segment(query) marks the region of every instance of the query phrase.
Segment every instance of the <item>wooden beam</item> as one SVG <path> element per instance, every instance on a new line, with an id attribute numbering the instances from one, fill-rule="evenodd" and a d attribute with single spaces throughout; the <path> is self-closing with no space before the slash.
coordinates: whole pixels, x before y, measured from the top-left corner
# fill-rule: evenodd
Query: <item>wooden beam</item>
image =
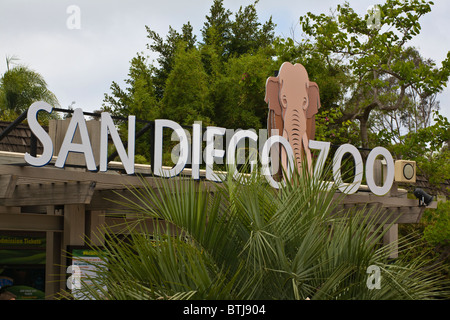
<path id="1" fill-rule="evenodd" d="M 384 207 L 419 207 L 419 199 L 410 199 L 403 197 L 392 197 L 388 195 L 384 196 L 378 196 L 371 193 L 361 192 L 356 192 L 358 193 L 343 196 L 342 201 L 343 204 L 380 204 Z M 425 208 L 436 208 L 438 202 L 433 201 Z M 334 195 L 334 199 L 337 199 L 343 195 L 338 193 Z"/>
<path id="2" fill-rule="evenodd" d="M 7 198 L 11 197 L 15 189 L 17 183 L 18 177 L 19 176 L 9 174 L 7 175 L 1 175 L 0 178 L 0 198 Z"/>
<path id="3" fill-rule="evenodd" d="M 8 230 L 31 231 L 50 231 L 59 232 L 63 231 L 63 217 L 54 215 L 53 216 L 42 214 L 29 214 L 25 213 L 15 214 L 8 214 L 2 213 L 0 216 L 0 230 Z"/>
<path id="4" fill-rule="evenodd" d="M 401 224 L 410 224 L 419 223 L 425 209 L 425 207 L 403 207 L 399 208 L 392 208 L 386 209 L 387 213 L 399 218 L 397 220 L 391 219 L 390 218 L 389 222 L 394 222 Z"/>
<path id="5" fill-rule="evenodd" d="M 135 203 L 139 203 L 140 200 L 129 190 L 125 189 L 119 190 L 95 190 L 91 202 L 87 206 L 87 210 L 91 210 L 95 211 L 100 210 L 104 210 L 109 213 L 126 210 L 128 208 L 112 201 L 121 201 L 125 202 L 125 198 L 135 202 Z"/>
<path id="6" fill-rule="evenodd" d="M 52 167 L 36 167 L 28 166 L 6 165 L 0 165 L 0 175 L 11 174 L 26 178 L 42 180 L 43 182 L 47 181 L 56 182 L 68 182 L 72 181 L 85 182 L 91 182 L 93 181 L 106 187 L 112 188 L 117 187 L 122 188 L 125 186 L 138 186 L 142 185 L 140 177 L 131 175 L 125 175 L 112 172 L 107 173 L 66 170 Z M 159 178 L 150 177 L 145 179 L 151 186 L 156 186 L 154 180 Z"/>
<path id="7" fill-rule="evenodd" d="M 0 206 L 14 207 L 15 206 L 39 206 L 71 204 L 89 204 L 95 189 L 96 182 L 89 182 L 52 183 L 17 185 L 11 197 L 0 199 Z"/>
<path id="8" fill-rule="evenodd" d="M 345 204 L 371 204 L 378 203 L 384 206 L 391 206 L 395 207 L 406 206 L 410 207 L 411 206 L 418 206 L 419 204 L 418 200 L 409 199 L 401 198 L 394 198 L 386 196 L 381 197 L 375 195 L 371 193 L 364 193 L 359 192 L 352 194 L 344 196 L 342 202 Z M 333 197 L 336 198 L 343 195 L 337 194 Z"/>
<path id="9" fill-rule="evenodd" d="M 166 179 L 164 178 L 149 176 L 143 178 L 138 175 L 130 175 L 122 174 L 112 171 L 108 171 L 107 173 L 97 172 L 78 171 L 61 169 L 49 166 L 43 167 L 39 167 L 11 165 L 0 165 L 0 175 L 9 174 L 17 175 L 19 178 L 32 179 L 44 182 L 72 182 L 76 181 L 81 182 L 96 182 L 97 184 L 96 189 L 122 189 L 130 186 L 137 187 L 143 187 L 142 179 L 144 179 L 146 184 L 147 185 L 153 188 L 159 187 L 158 181 Z M 213 192 L 217 186 L 217 183 L 206 180 L 200 180 L 199 183 L 204 183 Z M 192 180 L 191 176 L 187 176 L 183 179 Z"/>
<path id="10" fill-rule="evenodd" d="M 375 220 L 375 217 L 379 224 L 380 223 L 384 223 L 388 224 L 390 223 L 405 224 L 419 223 L 423 213 L 426 207 L 384 207 L 378 203 L 370 203 L 368 204 L 342 204 L 336 207 L 332 214 L 338 214 L 343 211 L 348 210 L 357 210 L 366 209 L 364 215 L 371 214 Z M 373 209 L 373 210 L 369 212 L 369 209 Z"/>
<path id="11" fill-rule="evenodd" d="M 13 214 L 17 214 L 21 213 L 21 208 L 19 207 L 10 207 L 0 206 L 0 214 L 4 213 Z"/>

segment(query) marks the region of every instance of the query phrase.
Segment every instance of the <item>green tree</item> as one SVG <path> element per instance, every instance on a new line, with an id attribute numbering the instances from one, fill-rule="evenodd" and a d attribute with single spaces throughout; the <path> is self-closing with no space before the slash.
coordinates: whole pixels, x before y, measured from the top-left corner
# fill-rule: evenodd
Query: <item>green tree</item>
<path id="1" fill-rule="evenodd" d="M 174 66 L 168 77 L 166 82 L 164 96 L 162 100 L 162 117 L 173 120 L 183 125 L 191 125 L 195 121 L 203 121 L 207 125 L 211 124 L 211 119 L 213 110 L 209 99 L 208 76 L 204 70 L 199 49 L 193 48 L 186 51 L 183 47 L 178 49 L 174 57 Z"/>
<path id="2" fill-rule="evenodd" d="M 232 23 L 230 19 L 232 13 L 230 10 L 226 10 L 223 5 L 223 0 L 214 0 L 214 1 L 210 9 L 210 13 L 206 16 L 206 20 L 202 29 L 202 44 L 205 46 L 211 46 L 217 50 L 217 54 L 221 57 L 225 58 L 232 35 L 231 27 Z"/>
<path id="3" fill-rule="evenodd" d="M 135 115 L 137 119 L 150 121 L 159 118 L 161 113 L 159 104 L 156 97 L 152 74 L 152 68 L 148 66 L 145 57 L 139 54 L 132 59 L 127 79 L 124 80 L 128 87 L 125 90 L 120 87 L 118 83 L 113 82 L 111 86 L 111 94 L 105 94 L 102 110 L 110 113 L 114 115 L 126 118 L 130 115 Z M 150 140 L 147 134 L 146 138 L 136 139 L 136 155 L 144 156 L 148 162 L 150 158 Z M 128 126 L 127 121 L 122 122 L 118 121 L 119 127 L 122 138 L 126 140 L 128 136 Z M 136 132 L 140 131 L 146 124 L 138 122 L 136 125 Z"/>
<path id="4" fill-rule="evenodd" d="M 372 113 L 379 111 L 391 111 L 399 109 L 405 102 L 406 93 L 408 89 L 413 89 L 420 94 L 425 94 L 429 95 L 441 91 L 446 85 L 450 72 L 450 51 L 439 69 L 433 64 L 421 63 L 415 65 L 414 56 L 409 54 L 408 41 L 418 35 L 421 29 L 420 18 L 431 11 L 432 2 L 412 0 L 403 1 L 397 0 L 387 0 L 380 8 L 380 27 L 373 27 L 367 23 L 369 15 L 359 16 L 347 3 L 337 6 L 335 14 L 329 15 L 322 14 L 318 15 L 310 13 L 300 19 L 301 26 L 308 37 L 305 41 L 310 44 L 314 51 L 325 59 L 338 59 L 347 69 L 347 76 L 349 81 L 341 107 L 343 115 L 342 120 L 357 120 L 359 125 L 361 145 L 367 149 L 370 145 L 369 137 L 370 125 L 369 120 Z"/>
<path id="5" fill-rule="evenodd" d="M 147 59 L 139 53 L 131 61 L 128 78 L 124 80 L 127 86 L 125 90 L 121 88 L 117 82 L 113 81 L 111 87 L 111 94 L 105 94 L 104 98 L 103 109 L 104 110 L 118 116 L 126 117 L 129 115 L 134 115 L 138 118 L 144 120 L 153 120 L 159 117 L 160 111 L 155 94 L 155 90 L 152 75 L 153 69 L 147 65 Z"/>
<path id="6" fill-rule="evenodd" d="M 24 65 L 18 64 L 13 65 L 14 58 L 6 58 L 7 71 L 0 77 L 0 110 L 2 119 L 10 121 L 13 120 L 23 112 L 27 110 L 32 103 L 38 101 L 44 101 L 53 106 L 59 106 L 57 98 L 48 88 L 43 76 Z"/>
<path id="7" fill-rule="evenodd" d="M 447 257 L 450 256 L 450 201 L 445 202 L 441 201 L 438 204 L 437 209 L 428 210 L 425 215 L 424 219 L 428 224 L 424 231 L 424 239 L 432 245 L 445 247 L 447 248 L 446 253 Z"/>
<path id="8" fill-rule="evenodd" d="M 405 95 L 403 103 L 396 110 L 381 110 L 374 112 L 370 120 L 371 133 L 369 139 L 379 145 L 386 145 L 399 143 L 403 143 L 403 138 L 407 137 L 406 133 L 417 132 L 432 125 L 433 114 L 439 110 L 439 101 L 437 100 L 438 92 L 432 92 L 420 91 L 412 86 L 405 90 Z M 432 67 L 436 64 L 430 59 L 424 59 L 416 49 L 409 47 L 405 52 L 406 60 L 413 62 L 415 67 L 419 69 L 421 65 L 426 65 Z M 387 95 L 389 91 L 393 91 L 394 81 L 381 90 Z"/>
<path id="9" fill-rule="evenodd" d="M 450 123 L 447 118 L 436 112 L 434 115 L 434 124 L 430 126 L 414 131 L 409 132 L 401 137 L 401 142 L 393 145 L 389 147 L 395 157 L 401 159 L 409 159 L 417 162 L 418 174 L 423 176 L 429 181 L 431 185 L 435 187 L 434 192 L 441 193 L 449 195 L 450 190 L 440 190 L 440 183 L 450 179 L 450 150 L 448 147 L 448 142 L 450 139 Z"/>
<path id="10" fill-rule="evenodd" d="M 256 8 L 256 4 L 260 1 L 256 0 L 254 3 L 244 7 L 241 6 L 239 10 L 235 15 L 235 19 L 231 25 L 232 36 L 229 45 L 228 53 L 231 55 L 239 55 L 254 52 L 261 48 L 263 48 L 271 45 L 274 39 L 274 31 L 275 25 L 272 20 L 272 17 L 262 25 L 259 21 Z"/>
<path id="11" fill-rule="evenodd" d="M 266 80 L 273 72 L 275 65 L 270 56 L 261 51 L 253 54 L 246 54 L 236 57 L 229 58 L 227 62 L 223 64 L 224 70 L 214 78 L 212 94 L 215 111 L 215 116 L 214 121 L 223 127 L 237 129 L 248 129 L 252 128 L 256 130 L 266 128 L 267 124 L 267 103 L 264 101 Z"/>
<path id="12" fill-rule="evenodd" d="M 271 19 L 263 24 L 259 22 L 256 10 L 257 1 L 245 7 L 241 7 L 235 15 L 224 8 L 222 0 L 214 0 L 202 30 L 203 40 L 198 43 L 190 22 L 184 24 L 180 32 L 169 26 L 169 31 L 165 39 L 146 25 L 148 36 L 150 42 L 146 48 L 157 55 L 156 63 L 147 66 L 145 60 L 139 57 L 132 61 L 130 72 L 130 79 L 125 82 L 130 86 L 124 91 L 115 81 L 111 86 L 112 94 L 105 96 L 105 110 L 123 115 L 134 114 L 139 118 L 140 113 L 132 113 L 135 102 L 133 92 L 138 92 L 143 96 L 143 91 L 135 88 L 140 82 L 135 81 L 131 70 L 137 69 L 139 77 L 143 78 L 144 87 L 149 89 L 148 97 L 153 98 L 153 91 L 158 105 L 162 108 L 160 115 L 189 125 L 196 120 L 202 120 L 209 124 L 220 123 L 221 126 L 253 128 L 265 127 L 267 106 L 264 101 L 265 79 L 272 74 L 273 62 L 269 59 L 273 52 L 271 45 L 274 39 L 274 25 Z M 226 84 L 231 88 L 225 88 Z"/>
<path id="13" fill-rule="evenodd" d="M 214 0 L 209 13 L 206 17 L 206 21 L 202 29 L 203 44 L 215 47 L 219 56 L 224 58 L 225 60 L 232 56 L 238 56 L 243 54 L 255 52 L 259 49 L 271 46 L 275 38 L 274 29 L 276 25 L 272 22 L 272 17 L 261 25 L 257 13 L 256 6 L 259 1 L 257 0 L 254 3 L 244 7 L 240 6 L 239 10 L 234 15 L 234 20 L 231 18 L 233 13 L 229 10 L 226 10 L 223 5 L 223 0 Z"/>
<path id="14" fill-rule="evenodd" d="M 409 238 L 408 242 L 417 244 L 409 250 L 407 258 L 412 260 L 422 256 L 428 257 L 429 261 L 424 268 L 432 269 L 439 265 L 441 266 L 440 271 L 446 279 L 450 279 L 450 201 L 439 201 L 436 209 L 426 209 L 419 224 L 407 224 L 399 226 L 399 238 Z"/>
<path id="15" fill-rule="evenodd" d="M 167 79 L 174 65 L 174 60 L 179 44 L 182 44 L 184 49 L 188 50 L 194 48 L 196 44 L 196 37 L 194 34 L 192 25 L 188 22 L 182 26 L 181 34 L 170 26 L 169 27 L 169 31 L 165 40 L 157 33 L 146 26 L 147 33 L 147 38 L 152 41 L 146 47 L 152 52 L 158 54 L 157 61 L 159 67 L 155 67 L 154 74 L 155 91 L 158 100 L 162 99 Z"/>

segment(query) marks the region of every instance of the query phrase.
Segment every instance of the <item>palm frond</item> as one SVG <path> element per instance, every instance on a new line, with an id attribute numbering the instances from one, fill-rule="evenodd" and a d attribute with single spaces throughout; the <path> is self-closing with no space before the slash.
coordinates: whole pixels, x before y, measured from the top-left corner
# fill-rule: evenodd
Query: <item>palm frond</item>
<path id="1" fill-rule="evenodd" d="M 386 226 L 396 222 L 376 207 L 361 207 L 350 210 L 338 210 L 342 195 L 336 192 L 336 187 L 304 171 L 293 173 L 291 181 L 276 192 L 258 172 L 236 178 L 229 174 L 223 183 L 214 185 L 181 177 L 171 179 L 141 178 L 142 185 L 129 188 L 130 198 L 120 195 L 114 201 L 122 205 L 141 219 L 154 221 L 155 228 L 151 233 L 131 225 L 126 226 L 128 236 L 124 239 L 106 230 L 106 245 L 98 253 L 106 263 L 99 267 L 98 275 L 89 288 L 87 296 L 112 299 L 378 299 L 414 299 L 437 298 L 448 294 L 448 283 L 443 282 L 436 271 L 424 270 L 422 260 L 410 262 L 402 259 L 392 262 L 388 258 L 394 246 L 381 246 Z M 370 289 L 367 285 L 369 265 L 379 267 L 381 274 L 381 289 Z M 406 250 L 411 243 L 398 242 L 398 250 Z M 159 221 L 163 221 L 173 227 L 162 227 Z"/>

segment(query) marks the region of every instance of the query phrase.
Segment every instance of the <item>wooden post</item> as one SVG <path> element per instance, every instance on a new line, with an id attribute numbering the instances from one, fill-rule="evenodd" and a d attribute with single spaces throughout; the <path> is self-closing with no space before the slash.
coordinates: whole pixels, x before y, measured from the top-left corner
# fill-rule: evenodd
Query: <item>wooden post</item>
<path id="1" fill-rule="evenodd" d="M 65 279 L 66 279 L 68 263 L 67 265 L 67 259 L 70 252 L 67 252 L 70 250 L 69 246 L 85 246 L 85 204 L 65 204 L 64 207 L 64 223 L 63 246 L 61 269 L 63 276 L 63 281 L 60 282 L 60 290 L 64 291 L 68 290 Z"/>
<path id="2" fill-rule="evenodd" d="M 392 225 L 384 225 L 382 229 L 386 232 L 383 237 L 383 245 L 389 245 L 394 246 L 388 258 L 398 258 L 398 243 L 392 244 L 390 243 L 397 242 L 398 238 L 398 224 L 394 224 Z M 375 182 L 378 186 L 382 186 L 384 183 L 386 178 L 387 168 L 386 161 L 384 160 L 376 159 L 374 166 L 374 178 Z M 389 195 L 397 194 L 397 185 L 395 182 Z"/>
<path id="3" fill-rule="evenodd" d="M 389 258 L 398 258 L 398 242 L 397 244 L 398 236 L 398 224 L 395 224 L 391 225 L 386 225 L 384 226 L 384 230 L 388 229 L 384 235 L 383 238 L 383 244 L 385 245 L 389 245 L 393 246 L 392 249 L 391 253 L 389 254 Z M 396 242 L 393 244 L 391 243 Z"/>
<path id="4" fill-rule="evenodd" d="M 53 299 L 60 289 L 61 283 L 65 282 L 64 272 L 61 267 L 62 261 L 62 237 L 61 232 L 47 231 L 46 234 L 46 258 L 45 277 L 46 281 L 45 284 L 45 288 L 46 300 L 49 300 Z M 55 215 L 55 206 L 47 206 L 47 215 Z"/>
<path id="5" fill-rule="evenodd" d="M 383 245 L 388 245 L 392 247 L 392 250 L 389 255 L 389 258 L 393 259 L 398 258 L 398 224 L 394 224 L 390 225 L 384 225 L 383 230 L 387 230 L 383 237 Z M 395 196 L 399 195 L 397 182 L 394 182 L 391 188 L 390 193 L 391 196 Z M 384 162 L 382 162 L 382 183 L 384 183 L 387 173 L 387 164 Z"/>
<path id="6" fill-rule="evenodd" d="M 64 206 L 64 246 L 81 246 L 85 245 L 85 239 L 84 241 L 85 231 L 85 204 L 68 204 Z"/>
<path id="7" fill-rule="evenodd" d="M 100 210 L 95 210 L 93 211 L 88 211 L 86 217 L 87 215 L 86 228 L 86 233 L 88 240 L 91 244 L 96 246 L 100 246 L 104 245 L 104 231 L 105 219 L 106 211 Z"/>

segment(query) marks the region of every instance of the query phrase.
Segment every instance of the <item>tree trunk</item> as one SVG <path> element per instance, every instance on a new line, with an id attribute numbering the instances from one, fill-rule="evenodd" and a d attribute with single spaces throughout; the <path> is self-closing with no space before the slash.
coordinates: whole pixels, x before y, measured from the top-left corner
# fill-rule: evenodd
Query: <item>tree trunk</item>
<path id="1" fill-rule="evenodd" d="M 362 117 L 359 119 L 360 123 L 360 136 L 363 148 L 369 148 L 368 131 L 368 120 L 363 117 Z"/>

